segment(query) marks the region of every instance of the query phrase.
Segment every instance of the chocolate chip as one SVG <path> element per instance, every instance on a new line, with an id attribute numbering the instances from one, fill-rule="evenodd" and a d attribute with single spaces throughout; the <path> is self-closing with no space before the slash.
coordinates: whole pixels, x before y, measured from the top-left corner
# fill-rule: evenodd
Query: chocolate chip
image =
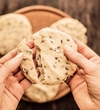
<path id="1" fill-rule="evenodd" d="M 45 40 L 41 40 L 42 44 Z"/>
<path id="2" fill-rule="evenodd" d="M 63 44 L 63 40 L 61 40 L 61 44 Z"/>
<path id="3" fill-rule="evenodd" d="M 63 82 L 59 83 L 62 84 L 63 84 Z"/>
<path id="4" fill-rule="evenodd" d="M 48 37 L 52 39 L 52 36 L 50 36 Z"/>
<path id="5" fill-rule="evenodd" d="M 32 51 L 30 51 L 26 50 L 27 53 L 32 54 Z"/>
<path id="6" fill-rule="evenodd" d="M 58 58 L 59 57 L 55 57 L 56 61 Z"/>
<path id="7" fill-rule="evenodd" d="M 28 70 L 24 68 L 23 71 L 24 72 L 27 74 L 28 74 Z"/>
<path id="8" fill-rule="evenodd" d="M 60 62 L 60 60 L 57 61 Z"/>
<path id="9" fill-rule="evenodd" d="M 41 58 L 41 55 L 39 55 L 39 58 Z"/>
<path id="10" fill-rule="evenodd" d="M 70 41 L 68 38 L 67 41 Z"/>
<path id="11" fill-rule="evenodd" d="M 67 71 L 65 74 L 66 75 L 68 75 Z"/>
<path id="12" fill-rule="evenodd" d="M 36 59 L 39 60 L 39 58 Z"/>
<path id="13" fill-rule="evenodd" d="M 46 68 L 46 65 L 44 65 L 44 68 Z"/>
<path id="14" fill-rule="evenodd" d="M 70 70 L 66 67 L 65 68 L 66 70 Z"/>
<path id="15" fill-rule="evenodd" d="M 58 77 L 57 80 L 60 80 Z"/>
<path id="16" fill-rule="evenodd" d="M 58 46 L 57 49 L 60 49 L 60 46 Z"/>
<path id="17" fill-rule="evenodd" d="M 28 59 L 24 58 L 22 59 L 25 61 Z"/>
<path id="18" fill-rule="evenodd" d="M 55 67 L 57 66 L 53 65 L 54 68 L 57 68 Z"/>
<path id="19" fill-rule="evenodd" d="M 66 64 L 69 64 L 67 61 Z"/>
<path id="20" fill-rule="evenodd" d="M 49 78 L 50 80 L 50 76 L 46 76 Z"/>
<path id="21" fill-rule="evenodd" d="M 42 67 L 42 64 L 38 64 L 38 67 Z"/>
<path id="22" fill-rule="evenodd" d="M 51 47 L 50 50 L 53 50 Z"/>
<path id="23" fill-rule="evenodd" d="M 53 41 L 50 42 L 53 43 Z"/>

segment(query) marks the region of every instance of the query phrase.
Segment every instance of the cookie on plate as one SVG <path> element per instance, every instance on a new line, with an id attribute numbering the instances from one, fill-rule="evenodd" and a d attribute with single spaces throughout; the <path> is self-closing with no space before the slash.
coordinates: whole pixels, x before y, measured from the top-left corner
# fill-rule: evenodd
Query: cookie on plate
<path id="1" fill-rule="evenodd" d="M 87 44 L 87 38 L 86 34 L 87 30 L 85 26 L 78 20 L 73 18 L 64 18 L 62 19 L 61 19 L 57 21 L 50 25 L 50 28 L 55 29 L 56 29 L 63 32 L 75 37 L 84 43 Z"/>
<path id="2" fill-rule="evenodd" d="M 17 46 L 19 42 L 21 42 L 23 38 L 26 38 L 27 40 L 31 38 L 32 32 L 32 27 L 30 23 L 27 18 L 23 15 L 19 14 L 18 14 L 11 13 L 7 14 L 0 16 L 0 56 L 3 56 L 4 55 L 13 49 L 17 47 L 15 46 Z"/>
<path id="3" fill-rule="evenodd" d="M 53 86 L 49 85 L 37 84 L 33 84 L 25 91 L 24 96 L 28 98 L 30 101 L 35 102 L 42 103 L 47 102 L 53 100 L 53 99 L 57 94 L 59 90 L 59 85 L 51 85 Z"/>

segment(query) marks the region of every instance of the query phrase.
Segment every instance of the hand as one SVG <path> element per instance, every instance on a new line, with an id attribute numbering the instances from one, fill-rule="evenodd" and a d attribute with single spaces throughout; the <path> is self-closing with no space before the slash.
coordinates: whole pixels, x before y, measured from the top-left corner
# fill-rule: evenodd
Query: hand
<path id="1" fill-rule="evenodd" d="M 17 56 L 17 49 L 15 49 L 13 50 L 6 55 L 0 59 L 0 110 L 15 110 L 24 92 L 31 84 L 23 75 L 19 68 L 19 66 L 22 60 L 22 54 L 18 54 Z M 31 48 L 33 47 L 33 43 L 31 42 L 30 41 L 27 45 Z"/>
<path id="2" fill-rule="evenodd" d="M 71 80 L 70 79 L 69 85 L 71 89 L 72 93 L 77 104 L 81 110 L 99 110 L 100 108 L 100 57 L 92 50 L 87 46 L 81 42 L 74 38 L 73 38 L 75 42 L 78 47 L 78 52 L 77 52 L 70 47 L 66 45 L 65 48 L 65 55 L 74 63 L 78 66 L 78 68 L 75 74 Z"/>

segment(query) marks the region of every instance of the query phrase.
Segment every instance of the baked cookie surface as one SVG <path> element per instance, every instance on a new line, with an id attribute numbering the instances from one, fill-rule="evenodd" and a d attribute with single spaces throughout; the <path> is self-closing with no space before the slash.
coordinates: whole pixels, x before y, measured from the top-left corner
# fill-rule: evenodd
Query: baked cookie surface
<path id="1" fill-rule="evenodd" d="M 54 85 L 50 86 L 52 85 L 37 84 L 34 85 L 33 83 L 25 92 L 24 94 L 25 96 L 26 97 L 33 102 L 37 102 L 41 103 L 51 101 L 57 94 L 59 90 L 59 85 Z"/>
<path id="2" fill-rule="evenodd" d="M 35 65 L 33 59 L 33 50 L 29 48 L 26 44 L 26 40 L 24 39 L 18 44 L 17 49 L 18 53 L 22 52 L 21 53 L 23 54 L 23 58 L 22 62 L 20 66 L 23 74 L 24 74 L 25 78 L 26 76 L 28 80 L 29 79 L 32 83 L 38 83 L 38 73 L 37 73 Z"/>
<path id="3" fill-rule="evenodd" d="M 74 37 L 75 37 L 81 41 L 86 44 L 87 42 L 87 38 L 86 34 L 87 30 L 85 26 L 78 20 L 73 18 L 64 18 L 62 19 L 57 21 L 50 25 L 50 28 L 55 29 L 56 29 L 70 35 Z"/>
<path id="4" fill-rule="evenodd" d="M 22 70 L 24 75 L 33 83 L 41 83 L 47 85 L 56 85 L 62 83 L 68 78 L 73 75 L 76 70 L 77 66 L 73 63 L 65 56 L 64 51 L 64 47 L 66 44 L 70 46 L 75 50 L 77 51 L 77 47 L 72 38 L 68 35 L 60 31 L 49 28 L 44 28 L 37 32 L 32 35 L 32 37 L 34 44 L 37 49 L 35 57 L 36 63 L 37 61 L 37 66 L 39 74 L 39 76 L 36 70 L 35 64 L 32 57 L 33 51 L 28 47 L 24 41 L 24 40 L 17 46 L 18 50 L 18 52 L 22 52 L 24 57 L 23 56 L 23 60 L 21 64 L 21 70 Z"/>
<path id="5" fill-rule="evenodd" d="M 40 72 L 39 81 L 43 83 L 43 84 L 52 85 L 61 83 L 67 79 L 68 77 L 72 76 L 76 69 L 76 65 L 71 62 L 64 54 L 64 47 L 66 44 L 70 46 L 74 49 L 77 50 L 77 46 L 76 45 L 70 36 L 60 31 L 48 28 L 43 28 L 45 29 L 42 29 L 36 33 L 32 35 L 32 38 L 34 42 L 38 49 L 37 53 L 36 54 L 36 59 L 38 64 L 38 68 Z"/>
<path id="6" fill-rule="evenodd" d="M 24 38 L 28 39 L 26 40 L 31 39 L 32 31 L 32 27 L 30 23 L 26 17 L 20 14 L 16 14 L 10 13 L 11 14 L 7 14 L 0 16 L 0 55 L 4 55 L 6 54 L 13 49 L 17 47 L 15 46 L 19 45 L 17 44 L 21 42 L 23 38 Z"/>

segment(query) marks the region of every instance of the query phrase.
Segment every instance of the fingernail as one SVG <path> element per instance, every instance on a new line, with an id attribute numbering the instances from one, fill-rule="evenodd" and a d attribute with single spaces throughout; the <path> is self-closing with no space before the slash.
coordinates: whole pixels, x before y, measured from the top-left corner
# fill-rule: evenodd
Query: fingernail
<path id="1" fill-rule="evenodd" d="M 20 53 L 15 57 L 18 58 L 22 57 L 22 53 Z"/>
<path id="2" fill-rule="evenodd" d="M 73 50 L 71 46 L 67 45 L 65 45 L 65 50 L 68 52 L 72 52 Z"/>

